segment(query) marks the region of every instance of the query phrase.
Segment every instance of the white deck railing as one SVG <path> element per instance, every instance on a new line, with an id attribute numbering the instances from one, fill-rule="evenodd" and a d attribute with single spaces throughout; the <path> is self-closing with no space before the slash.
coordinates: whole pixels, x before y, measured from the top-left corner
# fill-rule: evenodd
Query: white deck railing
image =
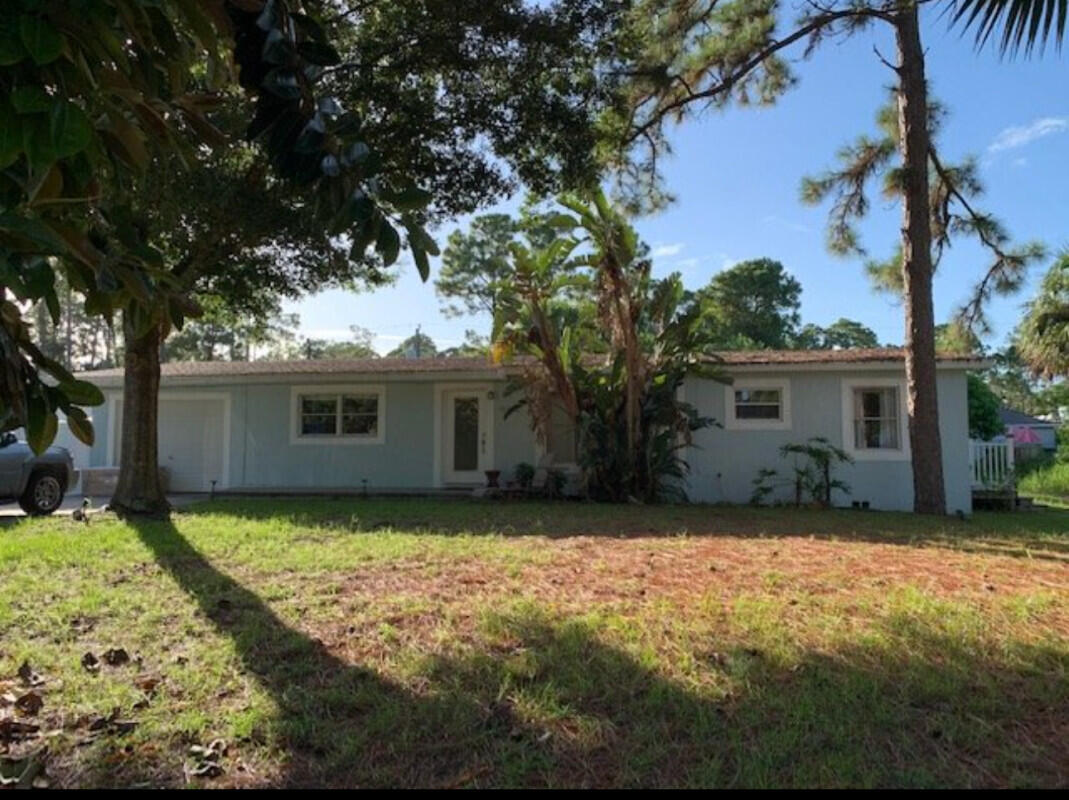
<path id="1" fill-rule="evenodd" d="M 971 480 L 974 488 L 996 489 L 1009 487 L 1013 484 L 1014 462 L 1014 443 L 1012 437 L 1002 441 L 989 442 L 970 440 L 969 444 Z"/>

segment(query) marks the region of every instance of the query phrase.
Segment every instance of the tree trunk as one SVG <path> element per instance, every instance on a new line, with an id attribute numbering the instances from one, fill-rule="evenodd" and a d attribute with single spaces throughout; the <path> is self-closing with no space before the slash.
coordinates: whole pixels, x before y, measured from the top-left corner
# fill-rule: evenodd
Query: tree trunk
<path id="1" fill-rule="evenodd" d="M 946 506 L 937 400 L 934 309 L 933 304 L 929 178 L 928 167 L 930 142 L 924 56 L 920 38 L 917 7 L 912 4 L 896 14 L 894 23 L 898 55 L 899 90 L 898 95 L 899 144 L 903 165 L 903 215 L 902 238 L 905 305 L 905 340 L 909 427 L 914 491 L 914 509 L 917 513 L 946 514 Z"/>
<path id="2" fill-rule="evenodd" d="M 133 327 L 124 314 L 123 326 L 125 342 L 124 361 L 124 383 L 121 428 L 120 468 L 117 486 L 110 507 L 122 516 L 166 516 L 170 509 L 159 478 L 158 455 L 158 406 L 160 375 L 160 349 L 162 338 L 160 329 L 155 327 L 141 337 L 136 337 Z"/>

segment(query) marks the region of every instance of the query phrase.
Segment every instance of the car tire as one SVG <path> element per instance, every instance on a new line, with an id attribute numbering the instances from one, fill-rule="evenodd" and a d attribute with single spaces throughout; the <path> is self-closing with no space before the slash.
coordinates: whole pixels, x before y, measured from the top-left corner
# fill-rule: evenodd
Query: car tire
<path id="1" fill-rule="evenodd" d="M 19 504 L 26 513 L 32 516 L 40 516 L 52 514 L 61 505 L 65 492 L 65 488 L 60 478 L 53 473 L 45 471 L 39 471 L 32 474 L 22 495 L 19 499 Z"/>

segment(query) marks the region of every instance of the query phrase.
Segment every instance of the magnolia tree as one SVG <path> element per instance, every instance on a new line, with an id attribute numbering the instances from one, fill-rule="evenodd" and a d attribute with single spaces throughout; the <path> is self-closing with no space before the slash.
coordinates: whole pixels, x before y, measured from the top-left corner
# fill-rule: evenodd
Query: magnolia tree
<path id="1" fill-rule="evenodd" d="M 130 193 L 152 168 L 206 155 L 229 140 L 214 116 L 243 95 L 252 103 L 244 136 L 255 145 L 244 173 L 248 200 L 268 187 L 291 195 L 318 221 L 320 235 L 336 238 L 350 264 L 389 266 L 406 246 L 424 279 L 438 247 L 422 228 L 428 219 L 471 209 L 511 188 L 507 164 L 526 182 L 550 187 L 589 177 L 594 168 L 592 139 L 601 89 L 591 72 L 602 57 L 600 32 L 614 23 L 617 4 L 570 0 L 530 8 L 518 0 L 493 6 L 468 1 L 455 3 L 448 15 L 430 14 L 420 0 L 339 9 L 316 0 L 230 0 L 208 3 L 90 0 L 79 15 L 65 14 L 61 5 L 15 0 L 0 26 L 0 166 L 0 254 L 6 268 L 0 338 L 4 356 L 0 426 L 25 426 L 34 449 L 44 448 L 56 432 L 56 409 L 65 411 L 75 433 L 90 442 L 94 433 L 81 406 L 102 401 L 100 394 L 38 348 L 22 313 L 27 304 L 42 303 L 56 315 L 55 271 L 62 269 L 92 315 L 122 316 L 126 381 L 117 509 L 133 513 L 165 511 L 166 503 L 155 477 L 159 347 L 164 338 L 199 311 L 193 297 L 207 250 L 228 241 L 235 228 L 213 230 L 175 259 L 155 238 Z M 471 143 L 491 143 L 493 157 Z M 513 91 L 522 74 L 526 91 Z"/>

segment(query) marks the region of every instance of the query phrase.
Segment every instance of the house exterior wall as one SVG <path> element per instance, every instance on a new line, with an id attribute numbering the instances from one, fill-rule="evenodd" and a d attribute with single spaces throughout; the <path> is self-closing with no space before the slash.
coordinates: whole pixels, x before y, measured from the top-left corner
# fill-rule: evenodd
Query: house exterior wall
<path id="1" fill-rule="evenodd" d="M 1050 452 L 1057 450 L 1057 439 L 1056 428 L 1052 425 L 1048 426 L 1031 426 L 1033 431 L 1040 440 L 1040 444 L 1043 449 Z"/>
<path id="2" fill-rule="evenodd" d="M 508 477 L 520 461 L 535 462 L 534 441 L 523 410 L 504 418 L 514 399 L 503 397 L 504 381 L 394 380 L 380 376 L 372 380 L 350 379 L 328 381 L 305 378 L 291 382 L 185 385 L 177 389 L 165 384 L 160 392 L 170 398 L 209 394 L 229 397 L 228 479 L 219 488 L 260 490 L 362 489 L 366 478 L 368 491 L 428 489 L 442 484 L 436 468 L 435 449 L 441 446 L 436 434 L 435 393 L 442 384 L 487 386 L 493 394 L 489 413 L 493 420 L 493 466 Z M 329 392 L 333 386 L 376 383 L 384 388 L 384 433 L 382 443 L 295 443 L 291 441 L 293 387 L 311 385 Z M 97 439 L 89 455 L 90 466 L 112 466 L 118 455 L 117 406 L 121 391 L 106 391 L 107 403 L 92 410 Z"/>
<path id="3" fill-rule="evenodd" d="M 435 395 L 443 385 L 464 384 L 446 375 L 404 380 L 381 375 L 369 380 L 330 376 L 282 380 L 170 385 L 165 381 L 162 390 L 169 397 L 209 393 L 228 397 L 227 480 L 218 488 L 295 490 L 360 489 L 365 478 L 370 491 L 426 489 L 441 485 L 441 422 Z M 762 380 L 789 380 L 789 427 L 764 430 L 710 428 L 697 432 L 689 458 L 688 495 L 693 502 L 749 502 L 753 480 L 760 468 L 789 468 L 777 452 L 782 445 L 822 435 L 838 446 L 843 446 L 843 381 L 904 380 L 903 372 L 839 370 L 760 371 Z M 375 382 L 383 387 L 385 400 L 384 436 L 381 443 L 343 444 L 291 442 L 293 389 L 294 385 L 336 386 Z M 949 511 L 971 512 L 968 454 L 966 383 L 964 370 L 941 370 L 939 377 L 940 418 Z M 865 500 L 875 509 L 911 510 L 913 497 L 910 462 L 906 460 L 857 461 L 836 473 L 852 487 L 851 496 L 836 495 L 839 504 Z M 493 466 L 508 480 L 519 462 L 537 463 L 538 455 L 526 410 L 504 417 L 517 398 L 504 396 L 505 381 L 473 379 L 467 382 L 487 388 L 493 395 L 491 401 Z M 122 393 L 113 387 L 104 390 L 110 401 L 92 411 L 98 438 L 89 455 L 90 466 L 114 465 L 118 451 L 116 400 Z M 724 423 L 726 415 L 726 392 L 721 382 L 689 379 L 682 394 L 702 413 Z"/>
<path id="4" fill-rule="evenodd" d="M 695 502 L 747 503 L 753 490 L 753 481 L 762 467 L 776 469 L 786 476 L 791 465 L 779 456 L 779 448 L 785 444 L 803 442 L 810 437 L 823 436 L 836 446 L 844 448 L 843 403 L 843 381 L 872 382 L 904 380 L 904 372 L 884 371 L 808 371 L 759 373 L 761 380 L 789 380 L 790 426 L 784 429 L 748 430 L 713 427 L 698 431 L 687 459 L 691 469 L 688 481 L 688 496 Z M 940 422 L 948 511 L 971 512 L 971 495 L 968 465 L 968 440 L 966 382 L 964 370 L 941 370 L 938 379 Z M 834 474 L 852 487 L 851 495 L 835 494 L 835 504 L 849 506 L 852 501 L 868 501 L 872 509 L 911 510 L 913 502 L 912 471 L 908 457 L 897 460 L 861 460 L 839 467 Z M 727 393 L 723 384 L 709 380 L 688 380 L 683 396 L 703 414 L 724 423 L 727 415 Z M 788 500 L 792 492 L 783 487 L 773 499 Z M 741 386 L 752 373 L 741 373 L 733 376 Z"/>

